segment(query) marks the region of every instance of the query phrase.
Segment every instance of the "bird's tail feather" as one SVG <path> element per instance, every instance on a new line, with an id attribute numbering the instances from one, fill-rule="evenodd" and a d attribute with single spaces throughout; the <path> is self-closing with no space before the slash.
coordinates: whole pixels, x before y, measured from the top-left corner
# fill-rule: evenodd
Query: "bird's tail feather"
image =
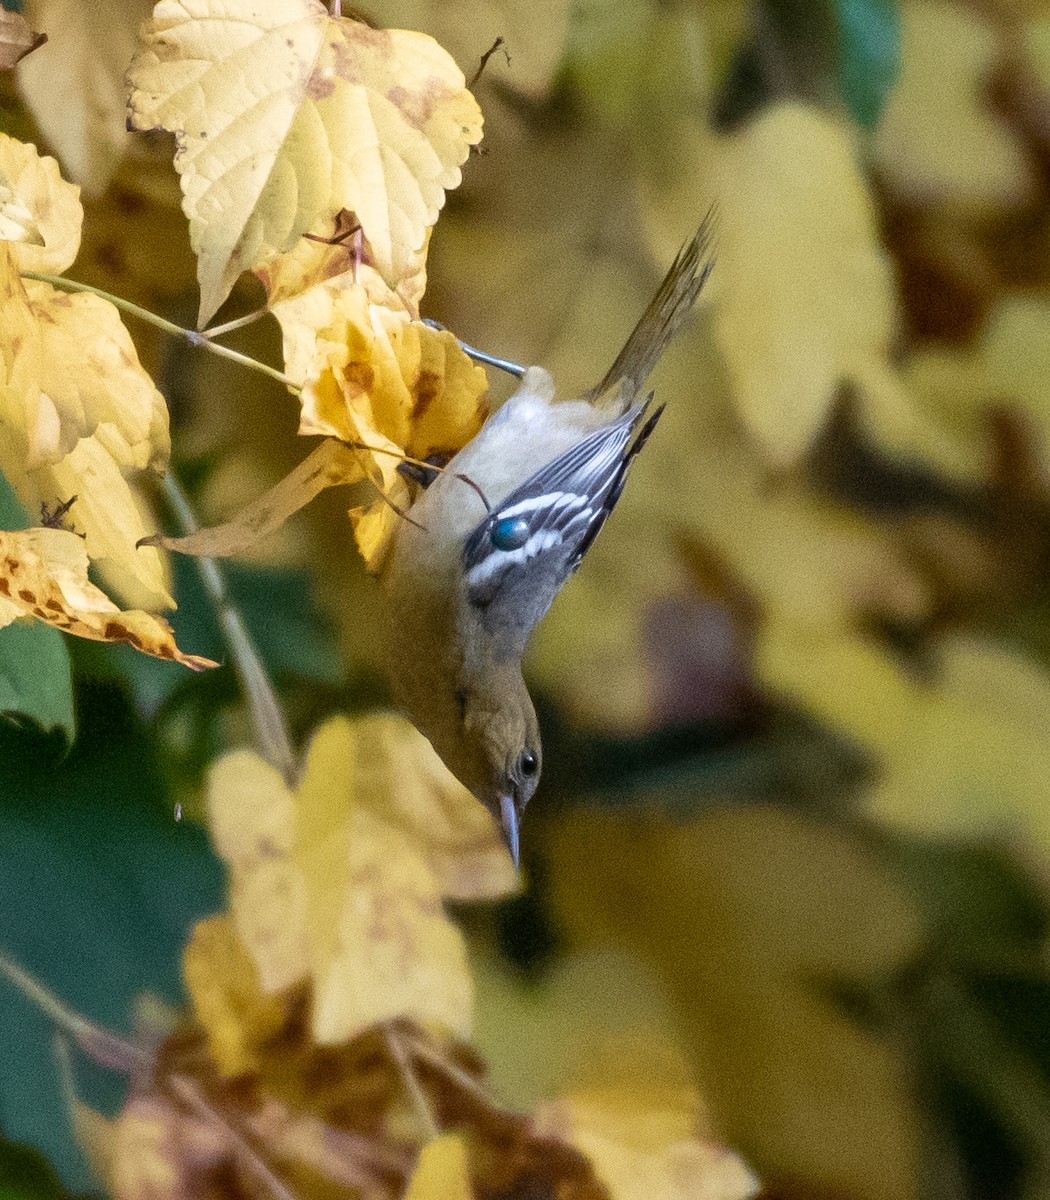
<path id="1" fill-rule="evenodd" d="M 621 394 L 628 403 L 636 396 L 699 294 L 715 263 L 709 253 L 716 213 L 712 207 L 691 240 L 680 250 L 666 276 L 604 378 L 583 398 L 593 401 L 621 384 Z"/>

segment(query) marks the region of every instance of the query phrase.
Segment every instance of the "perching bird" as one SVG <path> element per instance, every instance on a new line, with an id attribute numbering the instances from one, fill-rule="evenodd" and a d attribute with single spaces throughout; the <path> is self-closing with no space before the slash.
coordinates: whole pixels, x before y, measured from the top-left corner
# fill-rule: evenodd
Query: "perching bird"
<path id="1" fill-rule="evenodd" d="M 418 494 L 380 575 L 389 607 L 386 653 L 394 696 L 452 771 L 492 813 L 517 864 L 519 821 L 540 777 L 541 747 L 536 714 L 521 673 L 521 659 L 529 636 L 600 531 L 622 491 L 630 464 L 653 430 L 662 411 L 640 396 L 646 378 L 698 295 L 713 265 L 707 257 L 711 221 L 709 217 L 679 255 L 605 378 L 580 401 L 555 402 L 552 377 L 541 367 L 517 368 L 522 384 L 476 435 Z"/>

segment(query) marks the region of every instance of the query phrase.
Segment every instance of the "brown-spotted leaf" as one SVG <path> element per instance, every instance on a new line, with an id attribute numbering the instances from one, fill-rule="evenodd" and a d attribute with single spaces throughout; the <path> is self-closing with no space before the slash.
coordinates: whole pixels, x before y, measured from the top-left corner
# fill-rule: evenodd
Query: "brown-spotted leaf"
<path id="1" fill-rule="evenodd" d="M 371 302 L 365 287 L 358 284 L 335 291 L 313 292 L 273 308 L 284 332 L 286 368 L 294 379 L 303 380 L 300 432 L 325 434 L 362 447 L 359 457 L 363 471 L 385 498 L 355 517 L 355 536 L 368 568 L 376 570 L 402 511 L 410 505 L 410 488 L 397 469 L 402 458 L 450 457 L 475 435 L 487 414 L 485 371 L 470 360 L 451 333 L 432 329 L 408 315 Z"/>
<path id="2" fill-rule="evenodd" d="M 66 529 L 35 528 L 17 532 L 0 532 L 0 626 L 28 615 L 66 632 L 93 640 L 128 643 L 144 653 L 179 662 L 195 670 L 219 665 L 207 658 L 184 654 L 176 645 L 170 627 L 159 617 L 141 610 L 123 611 L 88 579 L 89 559 L 82 539 Z"/>
<path id="3" fill-rule="evenodd" d="M 47 41 L 47 35 L 35 31 L 29 24 L 21 13 L 0 9 L 0 70 L 10 69 L 20 60 Z"/>
<path id="4" fill-rule="evenodd" d="M 217 10 L 206 0 L 159 0 L 128 73 L 130 122 L 135 129 L 163 128 L 178 134 L 177 161 L 199 269 L 202 324 L 217 310 L 242 270 L 258 268 L 292 247 L 307 232 L 324 235 L 342 209 L 355 214 L 381 274 L 393 288 L 405 277 L 444 201 L 445 190 L 459 185 L 461 165 L 481 136 L 481 113 L 453 59 L 435 42 L 421 33 L 373 29 L 356 20 L 330 18 L 318 0 L 231 0 Z"/>
<path id="5" fill-rule="evenodd" d="M 136 549 L 136 542 L 148 532 L 135 486 L 135 472 L 163 465 L 169 452 L 166 403 L 139 362 L 135 348 L 113 304 L 89 293 L 65 293 L 48 284 L 19 278 L 13 243 L 0 241 L 0 302 L 8 335 L 0 344 L 0 467 L 29 513 L 43 514 L 64 505 L 66 525 L 85 535 L 87 555 L 103 574 L 107 586 L 133 607 L 158 608 L 172 605 L 165 565 L 155 548 Z"/>
<path id="6" fill-rule="evenodd" d="M 57 162 L 53 158 L 41 156 L 35 147 L 0 132 L 0 240 L 9 242 L 18 270 L 45 273 L 62 273 L 73 263 L 79 249 L 83 212 L 79 199 L 79 189 L 61 178 Z"/>

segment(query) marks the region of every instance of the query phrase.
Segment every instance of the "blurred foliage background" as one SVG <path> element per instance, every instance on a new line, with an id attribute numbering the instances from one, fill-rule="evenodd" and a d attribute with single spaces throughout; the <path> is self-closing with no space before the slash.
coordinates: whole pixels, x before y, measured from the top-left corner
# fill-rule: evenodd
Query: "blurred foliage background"
<path id="1" fill-rule="evenodd" d="M 716 1129 L 757 1171 L 769 1196 L 861 1200 L 1050 1196 L 1050 965 L 1047 960 L 1050 766 L 1050 8 L 1036 0 L 484 0 L 376 0 L 358 16 L 435 35 L 470 76 L 497 36 L 505 38 L 476 83 L 486 134 L 433 234 L 425 311 L 468 342 L 505 357 L 549 367 L 566 397 L 600 379 L 679 245 L 718 202 L 718 266 L 697 316 L 652 381 L 667 411 L 611 523 L 536 635 L 528 669 L 542 709 L 546 774 L 524 826 L 525 892 L 494 909 L 463 908 L 479 988 L 476 1042 L 508 1104 L 529 1108 L 571 1061 L 587 1064 L 615 1038 L 624 1075 L 686 1072 L 698 1081 Z M 87 1017 L 127 1033 L 140 993 L 179 1000 L 178 959 L 191 921 L 221 906 L 221 870 L 196 822 L 204 769 L 247 728 L 232 669 L 192 678 L 118 648 L 70 645 L 78 736 L 69 750 L 70 701 L 48 690 L 31 721 L 0 726 L 0 948 Z M 0 90 L 0 127 L 55 154 L 86 200 L 85 242 L 72 274 L 191 327 L 196 306 L 194 268 L 167 141 L 125 140 L 121 77 L 148 6 L 137 0 L 26 0 L 25 15 L 51 38 Z M 229 571 L 231 585 L 299 738 L 329 714 L 383 703 L 371 638 L 373 596 L 352 544 L 344 496 L 327 494 Z M 300 461 L 296 404 L 277 386 L 135 324 L 131 330 L 171 409 L 176 462 L 206 522 L 229 517 Z M 0 1005 L 0 1195 L 50 1196 L 91 1187 L 70 1129 L 47 1020 L 16 989 L 2 986 Z M 174 563 L 179 643 L 221 658 L 222 644 L 191 565 Z M 230 340 L 254 356 L 279 363 L 278 327 L 266 319 Z M 20 656 L 13 639 L 59 635 L 11 628 L 0 631 L 0 691 Z M 121 1098 L 101 1072 L 78 1084 L 104 1110 Z M 259 303 L 246 282 L 234 302 Z"/>

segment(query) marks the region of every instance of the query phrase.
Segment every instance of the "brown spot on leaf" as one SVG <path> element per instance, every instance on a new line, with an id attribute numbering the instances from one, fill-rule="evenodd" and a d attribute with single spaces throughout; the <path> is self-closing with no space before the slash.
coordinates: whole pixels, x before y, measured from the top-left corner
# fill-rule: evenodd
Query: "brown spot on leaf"
<path id="1" fill-rule="evenodd" d="M 45 607 L 54 612 L 63 612 L 63 606 L 60 602 L 53 598 L 52 598 L 45 601 Z"/>
<path id="2" fill-rule="evenodd" d="M 10 596 L 11 592 L 10 582 L 6 578 L 0 577 L 0 593 L 6 596 Z"/>
<path id="3" fill-rule="evenodd" d="M 359 361 L 351 361 L 343 371 L 344 389 L 349 399 L 354 399 L 371 390 L 375 382 L 375 373 L 372 367 L 367 363 Z"/>
<path id="4" fill-rule="evenodd" d="M 412 413 L 412 420 L 417 421 L 423 417 L 435 399 L 440 395 L 442 388 L 442 379 L 435 371 L 421 369 L 412 385 L 413 404 Z"/>
<path id="5" fill-rule="evenodd" d="M 27 589 L 20 589 L 18 593 L 19 598 L 27 604 L 36 604 L 36 597 L 35 593 Z"/>
<path id="6" fill-rule="evenodd" d="M 429 76 L 421 87 L 409 90 L 399 85 L 392 87 L 387 93 L 387 98 L 402 114 L 408 122 L 417 128 L 423 129 L 431 118 L 436 106 L 450 94 L 448 87 L 437 76 Z"/>

